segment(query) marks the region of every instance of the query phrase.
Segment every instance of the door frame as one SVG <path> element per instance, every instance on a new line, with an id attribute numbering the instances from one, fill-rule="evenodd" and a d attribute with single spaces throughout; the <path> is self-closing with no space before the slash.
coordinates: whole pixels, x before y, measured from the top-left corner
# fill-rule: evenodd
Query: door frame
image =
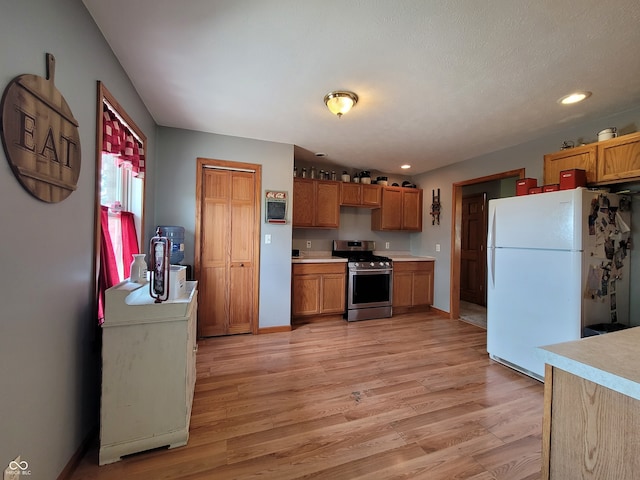
<path id="1" fill-rule="evenodd" d="M 251 170 L 255 172 L 254 211 L 254 229 L 256 233 L 253 240 L 254 264 L 252 285 L 254 290 L 254 295 L 251 308 L 253 312 L 251 323 L 251 331 L 254 335 L 258 334 L 259 326 L 259 284 L 260 270 L 261 206 L 261 171 L 263 165 L 197 157 L 196 186 L 196 207 L 195 230 L 194 263 L 194 276 L 196 280 L 200 280 L 201 254 L 201 247 L 202 195 L 202 174 L 205 168 L 215 168 L 241 171 Z"/>
<path id="2" fill-rule="evenodd" d="M 462 190 L 464 186 L 516 177 L 520 178 L 525 178 L 525 169 L 521 168 L 487 176 L 453 183 L 452 194 L 452 212 L 451 251 L 450 278 L 450 308 L 449 319 L 458 319 L 460 311 L 460 287 L 461 265 L 461 238 L 462 216 Z"/>

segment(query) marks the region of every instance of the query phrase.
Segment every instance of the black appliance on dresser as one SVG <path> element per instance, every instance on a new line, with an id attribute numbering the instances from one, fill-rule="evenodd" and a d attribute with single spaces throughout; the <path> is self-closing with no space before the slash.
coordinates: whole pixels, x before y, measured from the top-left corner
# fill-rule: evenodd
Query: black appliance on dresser
<path id="1" fill-rule="evenodd" d="M 345 318 L 349 321 L 354 321 L 392 317 L 393 262 L 389 257 L 374 255 L 375 241 L 355 240 L 334 240 L 332 254 L 341 257 L 348 259 L 347 267 L 348 273 L 346 285 L 346 309 Z"/>

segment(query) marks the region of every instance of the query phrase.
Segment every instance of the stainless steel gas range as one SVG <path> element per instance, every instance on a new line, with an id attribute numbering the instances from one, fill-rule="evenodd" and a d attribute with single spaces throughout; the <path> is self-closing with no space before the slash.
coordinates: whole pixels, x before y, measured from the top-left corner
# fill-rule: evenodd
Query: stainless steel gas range
<path id="1" fill-rule="evenodd" d="M 332 254 L 348 259 L 347 267 L 348 271 L 346 299 L 346 309 L 345 318 L 349 321 L 383 318 L 392 316 L 393 263 L 390 258 L 374 255 L 375 241 L 353 240 L 334 240 Z"/>

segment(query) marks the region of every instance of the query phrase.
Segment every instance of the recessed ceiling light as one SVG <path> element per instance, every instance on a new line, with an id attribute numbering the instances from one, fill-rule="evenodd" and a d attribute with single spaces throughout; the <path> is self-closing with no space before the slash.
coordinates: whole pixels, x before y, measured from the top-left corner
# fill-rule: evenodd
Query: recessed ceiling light
<path id="1" fill-rule="evenodd" d="M 404 169 L 408 169 L 411 168 L 411 165 L 407 164 L 405 164 L 400 167 L 400 168 Z"/>
<path id="2" fill-rule="evenodd" d="M 558 100 L 558 103 L 565 105 L 573 104 L 582 101 L 591 96 L 592 93 L 587 91 L 577 91 L 579 92 L 574 92 L 563 97 Z"/>

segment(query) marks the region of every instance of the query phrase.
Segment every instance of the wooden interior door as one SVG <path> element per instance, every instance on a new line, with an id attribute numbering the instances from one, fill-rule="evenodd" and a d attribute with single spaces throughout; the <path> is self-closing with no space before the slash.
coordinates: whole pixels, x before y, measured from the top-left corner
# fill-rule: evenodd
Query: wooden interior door
<path id="1" fill-rule="evenodd" d="M 202 337 L 257 332 L 258 253 L 259 243 L 259 172 L 254 171 L 212 168 L 206 166 L 207 159 L 197 159 L 200 179 L 197 195 L 200 207 L 196 230 L 196 278 L 199 282 L 198 335 Z"/>
<path id="2" fill-rule="evenodd" d="M 462 197 L 461 254 L 460 290 L 460 299 L 466 301 L 481 305 L 486 305 L 486 228 L 487 202 L 485 193 L 467 195 Z"/>

